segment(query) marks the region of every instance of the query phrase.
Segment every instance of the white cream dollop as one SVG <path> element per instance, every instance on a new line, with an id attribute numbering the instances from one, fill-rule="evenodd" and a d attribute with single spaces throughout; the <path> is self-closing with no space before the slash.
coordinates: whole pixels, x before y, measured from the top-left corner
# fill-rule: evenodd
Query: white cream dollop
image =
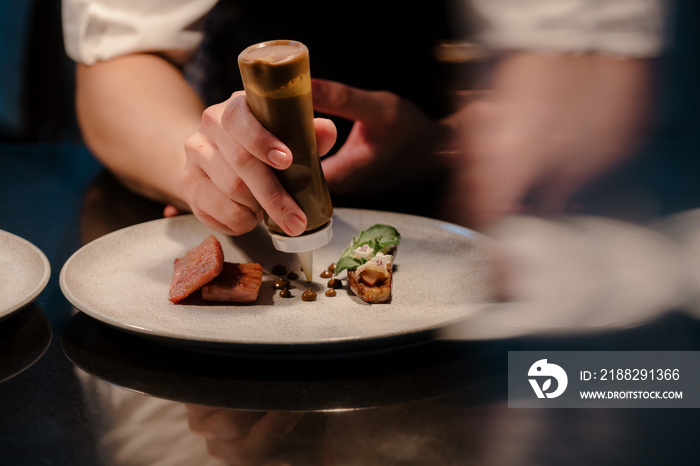
<path id="1" fill-rule="evenodd" d="M 381 252 L 379 252 L 367 262 L 361 265 L 357 268 L 356 273 L 359 276 L 363 271 L 368 270 L 373 270 L 378 272 L 382 272 L 385 276 L 388 275 L 388 271 L 391 266 L 393 259 L 392 255 L 385 254 Z"/>
<path id="2" fill-rule="evenodd" d="M 375 250 L 368 245 L 366 244 L 355 249 L 354 253 L 354 257 L 359 258 L 367 259 L 369 260 L 372 256 Z"/>

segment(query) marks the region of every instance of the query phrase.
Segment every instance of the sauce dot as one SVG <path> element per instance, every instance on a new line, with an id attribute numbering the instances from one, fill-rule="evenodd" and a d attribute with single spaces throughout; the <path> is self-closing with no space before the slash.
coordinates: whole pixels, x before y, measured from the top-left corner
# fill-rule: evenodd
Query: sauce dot
<path id="1" fill-rule="evenodd" d="M 290 284 L 288 280 L 281 278 L 277 280 L 276 280 L 274 284 L 274 289 L 279 290 L 281 290 L 290 286 Z"/>
<path id="2" fill-rule="evenodd" d="M 280 291 L 279 296 L 283 298 L 291 298 L 292 296 L 292 295 L 288 288 L 285 288 Z"/>
<path id="3" fill-rule="evenodd" d="M 327 282 L 327 284 L 328 288 L 335 289 L 343 288 L 342 287 L 342 283 L 340 280 L 333 278 Z"/>
<path id="4" fill-rule="evenodd" d="M 280 264 L 278 264 L 273 267 L 271 271 L 273 275 L 280 276 L 284 276 L 287 272 L 286 267 Z"/>
<path id="5" fill-rule="evenodd" d="M 309 289 L 303 292 L 302 295 L 302 300 L 305 301 L 315 301 L 317 297 L 317 293 L 310 288 Z"/>
<path id="6" fill-rule="evenodd" d="M 331 278 L 333 274 L 333 272 L 329 270 L 324 270 L 320 275 L 321 278 Z"/>
<path id="7" fill-rule="evenodd" d="M 329 289 L 325 291 L 325 296 L 332 297 L 336 296 L 336 292 L 335 289 Z"/>
<path id="8" fill-rule="evenodd" d="M 299 278 L 299 275 L 294 271 L 290 271 L 287 275 L 287 279 L 291 280 L 295 280 Z"/>

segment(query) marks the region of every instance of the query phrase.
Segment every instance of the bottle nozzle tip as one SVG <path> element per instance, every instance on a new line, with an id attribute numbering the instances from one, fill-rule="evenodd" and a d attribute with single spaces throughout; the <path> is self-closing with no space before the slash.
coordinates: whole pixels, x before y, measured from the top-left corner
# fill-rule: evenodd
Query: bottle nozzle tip
<path id="1" fill-rule="evenodd" d="M 305 251 L 297 253 L 301 263 L 302 270 L 304 273 L 307 283 L 309 283 L 312 281 L 313 273 L 313 251 Z"/>

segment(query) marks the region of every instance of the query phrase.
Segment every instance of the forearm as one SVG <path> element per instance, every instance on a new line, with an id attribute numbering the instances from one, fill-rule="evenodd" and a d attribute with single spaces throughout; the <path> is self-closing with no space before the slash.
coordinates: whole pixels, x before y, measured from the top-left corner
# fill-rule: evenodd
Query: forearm
<path id="1" fill-rule="evenodd" d="M 158 56 L 146 54 L 133 54 L 124 56 L 90 66 L 78 65 L 77 72 L 76 103 L 78 119 L 85 142 L 97 158 L 132 190 L 155 200 L 173 204 L 181 208 L 186 208 L 180 188 L 180 177 L 185 164 L 184 144 L 188 137 L 198 129 L 204 105 L 176 67 Z"/>

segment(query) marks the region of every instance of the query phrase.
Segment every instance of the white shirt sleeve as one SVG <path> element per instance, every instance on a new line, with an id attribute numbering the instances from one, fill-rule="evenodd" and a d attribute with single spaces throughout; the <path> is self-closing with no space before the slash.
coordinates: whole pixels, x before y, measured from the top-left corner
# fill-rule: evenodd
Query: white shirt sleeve
<path id="1" fill-rule="evenodd" d="M 218 0 L 63 0 L 62 7 L 63 32 L 66 51 L 73 60 L 90 65 L 98 61 L 133 52 L 156 51 L 175 54 L 188 53 L 195 49 L 203 37 L 203 19 Z"/>
<path id="2" fill-rule="evenodd" d="M 633 57 L 656 57 L 664 47 L 665 0 L 468 0 L 472 20 L 478 27 L 477 40 L 486 46 L 495 49 L 521 49 L 560 52 L 594 52 Z"/>

